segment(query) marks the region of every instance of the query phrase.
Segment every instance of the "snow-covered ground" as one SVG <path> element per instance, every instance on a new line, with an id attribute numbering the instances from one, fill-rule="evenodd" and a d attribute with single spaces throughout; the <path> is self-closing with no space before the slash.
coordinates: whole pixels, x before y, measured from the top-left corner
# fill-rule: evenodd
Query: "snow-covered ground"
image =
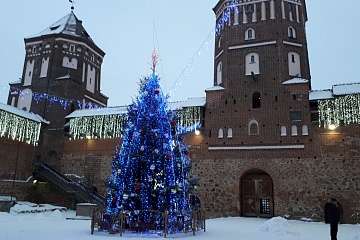
<path id="1" fill-rule="evenodd" d="M 94 236 L 90 235 L 90 221 L 86 220 L 66 220 L 67 217 L 74 217 L 76 212 L 55 210 L 50 212 L 32 213 L 18 214 L 13 211 L 10 213 L 0 213 L 0 240 L 84 240 L 89 239 L 93 240 L 120 239 L 130 240 L 147 239 L 155 236 L 136 236 L 127 234 L 122 239 L 118 234 L 112 235 L 97 232 Z M 207 232 L 200 232 L 194 238 L 191 234 L 184 236 L 176 236 L 176 239 L 215 240 L 283 240 L 324 240 L 329 239 L 329 226 L 322 223 L 313 223 L 297 221 L 289 221 L 282 218 L 274 218 L 270 220 L 247 218 L 225 218 L 221 219 L 207 220 Z M 341 225 L 339 231 L 339 240 L 360 240 L 360 225 Z"/>

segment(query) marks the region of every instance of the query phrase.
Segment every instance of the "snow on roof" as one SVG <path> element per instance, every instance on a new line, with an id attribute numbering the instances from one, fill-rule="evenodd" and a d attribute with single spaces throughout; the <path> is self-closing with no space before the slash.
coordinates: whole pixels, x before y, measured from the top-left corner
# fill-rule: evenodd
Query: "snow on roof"
<path id="1" fill-rule="evenodd" d="M 309 82 L 309 80 L 297 77 L 286 81 L 281 84 L 285 85 L 298 84 L 304 84 Z"/>
<path id="2" fill-rule="evenodd" d="M 337 96 L 342 95 L 359 94 L 360 92 L 360 83 L 351 83 L 347 84 L 344 84 L 334 85 L 332 90 L 334 95 Z"/>
<path id="3" fill-rule="evenodd" d="M 33 35 L 27 38 L 32 38 L 49 35 L 56 34 L 64 34 L 73 36 L 82 37 L 92 41 L 91 37 L 88 34 L 82 25 L 82 23 L 76 16 L 73 12 L 71 12 L 53 24 L 49 27 L 45 29 L 41 32 L 35 35 Z"/>
<path id="4" fill-rule="evenodd" d="M 220 86 L 215 86 L 213 87 L 208 88 L 204 91 L 208 92 L 206 91 L 217 91 L 226 89 Z"/>
<path id="5" fill-rule="evenodd" d="M 65 118 L 76 118 L 83 117 L 96 116 L 117 115 L 123 115 L 127 114 L 127 106 L 120 106 L 118 107 L 109 107 L 105 108 L 91 109 L 77 110 L 72 113 Z M 187 107 L 197 107 L 197 106 L 201 107 L 205 106 L 206 101 L 205 97 L 198 97 L 194 98 L 190 98 L 184 101 L 170 102 L 168 107 L 172 110 L 176 110 L 181 109 Z"/>
<path id="6" fill-rule="evenodd" d="M 309 100 L 312 101 L 317 100 L 332 99 L 333 97 L 332 91 L 329 89 L 325 90 L 318 90 L 310 91 L 309 96 Z"/>
<path id="7" fill-rule="evenodd" d="M 333 85 L 332 89 L 322 90 L 316 90 L 310 91 L 309 95 L 309 99 L 310 101 L 319 100 L 331 99 L 337 96 L 347 95 L 356 94 L 360 94 L 360 83 L 350 83 L 348 84 L 343 84 Z"/>
<path id="8" fill-rule="evenodd" d="M 49 122 L 44 119 L 39 115 L 34 113 L 25 111 L 9 105 L 1 104 L 0 102 L 0 110 L 2 110 L 11 113 L 20 117 L 22 117 L 36 122 L 49 124 Z"/>
<path id="9" fill-rule="evenodd" d="M 67 75 L 60 77 L 56 78 L 56 80 L 62 80 L 67 79 L 71 79 L 70 73 L 69 75 L 68 73 Z"/>
<path id="10" fill-rule="evenodd" d="M 119 106 L 117 107 L 110 107 L 93 109 L 89 109 L 77 110 L 72 113 L 65 118 L 75 118 L 84 117 L 95 116 L 114 115 L 122 115 L 127 114 L 127 106 Z"/>
<path id="11" fill-rule="evenodd" d="M 169 108 L 172 110 L 176 110 L 181 109 L 187 107 L 201 107 L 205 106 L 206 102 L 206 98 L 204 97 L 197 97 L 193 98 L 188 98 L 188 99 L 184 101 L 170 102 L 169 104 Z"/>
<path id="12" fill-rule="evenodd" d="M 14 84 L 18 84 L 22 83 L 22 79 L 20 78 L 17 80 L 13 81 L 8 84 L 12 85 Z"/>

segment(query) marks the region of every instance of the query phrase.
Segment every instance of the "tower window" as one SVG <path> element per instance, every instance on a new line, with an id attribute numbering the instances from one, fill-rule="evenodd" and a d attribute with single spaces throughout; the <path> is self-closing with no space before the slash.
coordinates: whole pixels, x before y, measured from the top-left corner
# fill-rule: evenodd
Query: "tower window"
<path id="1" fill-rule="evenodd" d="M 218 85 L 222 84 L 222 71 L 223 65 L 222 67 L 222 62 L 219 62 L 217 66 L 217 75 L 216 84 Z"/>
<path id="2" fill-rule="evenodd" d="M 246 65 L 245 68 L 245 73 L 247 76 L 260 74 L 259 59 L 259 54 L 255 53 L 250 53 L 246 55 L 245 60 Z"/>
<path id="3" fill-rule="evenodd" d="M 301 70 L 300 55 L 298 53 L 294 52 L 289 52 L 288 55 L 289 74 L 290 76 L 294 76 L 301 77 Z"/>
<path id="4" fill-rule="evenodd" d="M 253 95 L 252 102 L 252 107 L 255 109 L 261 108 L 261 94 L 259 92 L 255 92 Z"/>
<path id="5" fill-rule="evenodd" d="M 283 137 L 287 136 L 287 130 L 286 126 L 282 126 L 281 129 L 281 136 Z"/>
<path id="6" fill-rule="evenodd" d="M 294 28 L 290 26 L 288 29 L 288 37 L 292 39 L 296 39 L 296 32 L 295 28 Z"/>
<path id="7" fill-rule="evenodd" d="M 71 52 L 75 52 L 75 45 L 70 45 L 69 51 Z"/>
<path id="8" fill-rule="evenodd" d="M 232 138 L 233 136 L 233 132 L 232 128 L 229 128 L 227 132 L 227 136 L 228 138 Z"/>
<path id="9" fill-rule="evenodd" d="M 303 125 L 302 128 L 302 135 L 304 136 L 308 136 L 309 134 L 309 130 L 307 125 Z"/>
<path id="10" fill-rule="evenodd" d="M 220 139 L 224 138 L 224 132 L 222 128 L 220 128 L 218 132 L 218 138 Z"/>
<path id="11" fill-rule="evenodd" d="M 255 30 L 251 28 L 250 28 L 246 30 L 245 35 L 245 40 L 251 40 L 255 39 Z"/>
<path id="12" fill-rule="evenodd" d="M 251 59 L 250 63 L 252 64 L 256 63 L 255 60 L 255 56 L 253 55 L 251 55 Z"/>
<path id="13" fill-rule="evenodd" d="M 249 136 L 255 136 L 259 135 L 259 125 L 257 121 L 255 120 L 251 120 L 249 123 L 248 128 L 248 132 Z"/>
<path id="14" fill-rule="evenodd" d="M 291 135 L 294 136 L 298 136 L 298 129 L 296 125 L 293 125 L 291 129 Z"/>
<path id="15" fill-rule="evenodd" d="M 35 45 L 32 49 L 32 53 L 36 53 L 37 48 L 36 47 Z"/>

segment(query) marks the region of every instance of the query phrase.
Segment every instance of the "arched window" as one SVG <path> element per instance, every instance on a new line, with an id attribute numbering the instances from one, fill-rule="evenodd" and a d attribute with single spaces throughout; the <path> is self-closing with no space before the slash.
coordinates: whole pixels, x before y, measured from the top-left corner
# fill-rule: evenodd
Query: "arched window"
<path id="1" fill-rule="evenodd" d="M 291 128 L 291 135 L 294 136 L 298 136 L 298 127 L 295 125 L 294 124 Z"/>
<path id="2" fill-rule="evenodd" d="M 290 76 L 294 76 L 301 77 L 301 72 L 300 55 L 298 53 L 294 52 L 289 52 L 288 55 L 289 73 Z"/>
<path id="3" fill-rule="evenodd" d="M 287 130 L 286 126 L 282 126 L 281 129 L 281 136 L 283 137 L 287 136 Z"/>
<path id="4" fill-rule="evenodd" d="M 245 74 L 249 76 L 254 75 L 260 74 L 259 61 L 259 54 L 255 53 L 250 53 L 246 55 L 245 60 L 246 65 L 245 68 Z"/>
<path id="5" fill-rule="evenodd" d="M 218 132 L 218 138 L 220 139 L 224 138 L 224 132 L 222 128 L 220 128 Z"/>
<path id="6" fill-rule="evenodd" d="M 227 136 L 228 138 L 232 138 L 233 136 L 233 132 L 232 128 L 229 128 L 227 132 Z"/>
<path id="7" fill-rule="evenodd" d="M 252 100 L 252 106 L 254 109 L 261 108 L 261 94 L 259 92 L 255 92 L 253 95 Z"/>
<path id="8" fill-rule="evenodd" d="M 246 30 L 245 35 L 245 40 L 251 40 L 255 39 L 255 30 L 251 28 L 250 28 Z"/>
<path id="9" fill-rule="evenodd" d="M 216 80 L 217 85 L 223 84 L 222 83 L 222 67 L 223 69 L 222 64 L 222 62 L 219 62 L 217 66 L 217 82 Z"/>
<path id="10" fill-rule="evenodd" d="M 303 125 L 302 128 L 302 135 L 304 136 L 308 136 L 309 134 L 309 129 L 307 125 Z"/>
<path id="11" fill-rule="evenodd" d="M 255 120 L 251 120 L 249 123 L 248 128 L 248 132 L 249 136 L 255 136 L 259 135 L 259 125 L 257 121 Z"/>
<path id="12" fill-rule="evenodd" d="M 294 29 L 291 25 L 289 28 L 288 26 L 288 37 L 292 39 L 296 39 L 296 32 L 295 27 Z"/>

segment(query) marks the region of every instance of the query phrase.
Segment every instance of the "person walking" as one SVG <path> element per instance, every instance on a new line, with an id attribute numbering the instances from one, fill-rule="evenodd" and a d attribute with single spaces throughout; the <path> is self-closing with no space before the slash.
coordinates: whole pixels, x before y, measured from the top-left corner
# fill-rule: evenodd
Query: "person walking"
<path id="1" fill-rule="evenodd" d="M 330 224 L 330 230 L 331 240 L 337 240 L 338 229 L 338 225 L 340 221 L 340 215 L 341 211 L 340 208 L 338 201 L 335 199 L 331 198 L 326 204 L 324 209 L 325 211 L 325 222 L 326 224 Z"/>

